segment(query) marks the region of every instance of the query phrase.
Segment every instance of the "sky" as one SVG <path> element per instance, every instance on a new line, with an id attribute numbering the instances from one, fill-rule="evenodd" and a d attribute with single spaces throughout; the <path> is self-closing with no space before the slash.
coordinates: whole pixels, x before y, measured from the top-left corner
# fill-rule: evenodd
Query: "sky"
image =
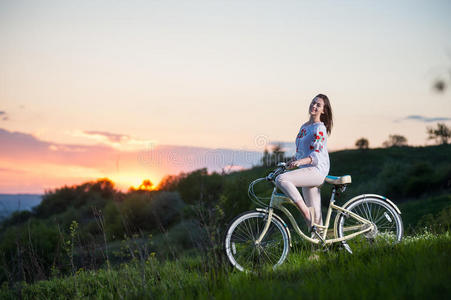
<path id="1" fill-rule="evenodd" d="M 372 147 L 380 147 L 391 133 L 406 136 L 409 145 L 421 146 L 434 143 L 427 140 L 426 127 L 433 126 L 439 121 L 451 125 L 451 91 L 435 92 L 431 86 L 439 78 L 451 83 L 451 1 L 119 1 L 0 1 L 0 193 L 38 193 L 67 184 L 75 184 L 102 177 L 112 178 L 122 190 L 147 178 L 156 184 L 165 174 L 176 174 L 204 167 L 217 171 L 247 168 L 257 163 L 265 147 L 280 142 L 291 152 L 300 126 L 308 119 L 308 104 L 317 93 L 324 93 L 330 98 L 334 115 L 334 127 L 328 141 L 329 152 L 354 148 L 357 138 L 366 137 Z"/>

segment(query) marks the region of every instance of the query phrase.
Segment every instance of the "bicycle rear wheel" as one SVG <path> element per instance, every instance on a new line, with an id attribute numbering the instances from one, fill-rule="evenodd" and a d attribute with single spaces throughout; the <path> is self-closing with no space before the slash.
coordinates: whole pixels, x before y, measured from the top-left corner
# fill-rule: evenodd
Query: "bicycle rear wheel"
<path id="1" fill-rule="evenodd" d="M 283 263 L 287 256 L 289 251 L 289 236 L 284 226 L 280 221 L 273 217 L 267 232 L 259 245 L 254 242 L 259 238 L 267 220 L 268 214 L 264 212 L 254 211 L 244 213 L 235 218 L 227 229 L 224 243 L 226 254 L 230 263 L 236 268 L 241 271 L 253 271 L 268 266 L 275 268 Z"/>
<path id="2" fill-rule="evenodd" d="M 383 200 L 376 198 L 365 198 L 354 201 L 344 208 L 370 221 L 374 226 L 374 230 L 361 234 L 349 240 L 342 242 L 345 248 L 348 252 L 352 253 L 352 249 L 357 249 L 378 243 L 393 244 L 397 243 L 402 239 L 403 233 L 403 224 L 400 216 L 392 206 Z M 337 230 L 338 238 L 345 237 L 351 234 L 362 230 L 362 223 L 345 213 L 338 214 Z"/>

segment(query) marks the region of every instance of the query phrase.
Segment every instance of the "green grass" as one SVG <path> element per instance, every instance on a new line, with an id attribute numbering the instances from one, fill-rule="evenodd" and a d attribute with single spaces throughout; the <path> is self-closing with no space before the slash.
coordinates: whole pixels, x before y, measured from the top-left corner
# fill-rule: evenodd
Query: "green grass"
<path id="1" fill-rule="evenodd" d="M 444 194 L 438 196 L 430 197 L 423 199 L 407 201 L 399 204 L 398 208 L 399 207 L 403 215 L 401 215 L 405 229 L 408 229 L 415 226 L 422 217 L 429 214 L 436 215 L 440 213 L 444 209 L 451 207 L 451 194 Z"/>
<path id="2" fill-rule="evenodd" d="M 152 256 L 145 262 L 136 261 L 110 270 L 85 271 L 81 270 L 72 276 L 29 284 L 21 283 L 12 288 L 3 286 L 0 295 L 1 299 L 14 299 L 20 296 L 25 299 L 114 299 L 118 298 L 135 299 L 139 298 L 158 299 L 186 298 L 191 299 L 205 298 L 224 299 L 270 299 L 274 298 L 341 299 L 441 299 L 448 298 L 451 294 L 451 236 L 449 232 L 438 235 L 428 233 L 406 238 L 398 245 L 379 245 L 375 247 L 358 249 L 351 255 L 342 250 L 333 250 L 326 252 L 319 252 L 319 260 L 315 261 L 308 260 L 311 251 L 294 250 L 283 265 L 275 271 L 262 271 L 259 275 L 236 272 L 227 266 L 211 268 L 202 257 L 188 257 L 174 261 L 160 262 Z"/>

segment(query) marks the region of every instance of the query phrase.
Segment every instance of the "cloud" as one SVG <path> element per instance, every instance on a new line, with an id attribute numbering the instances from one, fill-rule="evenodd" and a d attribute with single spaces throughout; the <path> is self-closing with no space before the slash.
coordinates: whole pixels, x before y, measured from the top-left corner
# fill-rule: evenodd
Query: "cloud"
<path id="1" fill-rule="evenodd" d="M 430 123 L 431 122 L 438 122 L 451 121 L 451 118 L 445 117 L 435 117 L 429 118 L 424 116 L 418 115 L 411 115 L 404 118 L 398 119 L 394 121 L 396 122 L 400 122 L 408 120 Z"/>
<path id="2" fill-rule="evenodd" d="M 90 167 L 94 165 L 98 166 L 102 164 L 99 160 L 100 157 L 107 159 L 114 156 L 115 150 L 110 147 L 101 145 L 95 145 L 91 146 L 79 145 L 61 144 L 43 141 L 30 134 L 19 132 L 13 132 L 0 128 L 0 158 L 11 162 L 15 161 L 20 164 L 30 163 L 39 161 L 43 163 L 65 164 L 69 163 L 84 166 Z"/>
<path id="3" fill-rule="evenodd" d="M 53 151 L 57 151 L 74 152 L 85 152 L 89 150 L 85 147 L 70 146 L 62 145 L 51 144 L 48 148 Z"/>
<path id="4" fill-rule="evenodd" d="M 6 112 L 4 111 L 0 111 L 0 117 L 1 117 L 3 121 L 5 121 L 9 120 L 9 118 Z"/>
<path id="5" fill-rule="evenodd" d="M 133 137 L 129 135 L 113 133 L 109 132 L 101 131 L 89 131 L 76 130 L 68 133 L 74 136 L 87 138 L 89 139 L 96 140 L 104 144 L 112 147 L 119 150 L 124 151 L 134 151 L 139 150 L 150 145 L 155 145 L 156 143 L 155 141 L 147 139 L 141 139 Z"/>
<path id="6" fill-rule="evenodd" d="M 226 173 L 230 173 L 238 171 L 241 171 L 245 169 L 245 167 L 238 165 L 226 165 L 225 167 L 224 165 L 223 171 Z"/>
<path id="7" fill-rule="evenodd" d="M 105 139 L 111 142 L 115 143 L 119 143 L 124 140 L 129 140 L 130 138 L 130 136 L 122 134 L 118 134 L 101 131 L 84 131 L 82 132 L 88 136 L 92 136 L 96 138 Z"/>

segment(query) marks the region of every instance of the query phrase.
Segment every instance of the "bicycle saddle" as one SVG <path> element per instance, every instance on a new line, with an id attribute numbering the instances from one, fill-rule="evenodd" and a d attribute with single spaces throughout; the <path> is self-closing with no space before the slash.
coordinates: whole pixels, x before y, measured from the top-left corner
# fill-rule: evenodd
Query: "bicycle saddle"
<path id="1" fill-rule="evenodd" d="M 325 182 L 330 183 L 328 184 L 339 185 L 348 184 L 352 182 L 351 177 L 352 176 L 348 175 L 340 176 L 340 177 L 328 175 L 325 179 Z"/>

